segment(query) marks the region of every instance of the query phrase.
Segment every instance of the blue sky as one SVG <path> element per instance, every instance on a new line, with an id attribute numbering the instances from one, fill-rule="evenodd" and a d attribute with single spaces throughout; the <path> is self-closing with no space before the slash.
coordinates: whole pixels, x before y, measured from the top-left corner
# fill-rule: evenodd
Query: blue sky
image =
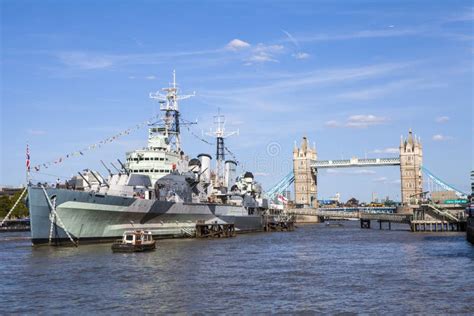
<path id="1" fill-rule="evenodd" d="M 305 135 L 315 142 L 320 159 L 395 156 L 401 135 L 411 128 L 421 137 L 424 147 L 424 163 L 434 174 L 468 192 L 469 172 L 472 168 L 473 102 L 473 7 L 470 1 L 208 1 L 6 1 L 1 2 L 1 167 L 0 184 L 17 185 L 25 182 L 24 161 L 26 143 L 30 144 L 32 165 L 52 160 L 113 135 L 147 119 L 157 112 L 157 105 L 147 96 L 170 82 L 172 70 L 176 69 L 179 84 L 185 94 L 196 90 L 196 97 L 180 104 L 185 119 L 199 122 L 191 128 L 197 135 L 212 126 L 212 118 L 219 107 L 226 116 L 228 130 L 240 129 L 240 135 L 229 138 L 227 144 L 246 168 L 254 172 L 267 189 L 291 169 L 292 146 Z M 393 168 L 322 170 L 319 175 L 319 198 L 326 198 L 339 191 L 345 200 L 353 196 L 368 201 L 374 191 L 380 197 L 399 198 L 399 169 Z M 98 160 L 113 161 L 124 156 L 124 152 L 146 145 L 146 129 L 141 129 L 112 143 L 42 171 L 48 174 L 33 174 L 34 179 L 54 181 L 56 175 L 67 177 L 85 168 L 101 168 Z M 201 152 L 214 153 L 215 149 L 184 132 L 184 149 L 193 156 Z"/>

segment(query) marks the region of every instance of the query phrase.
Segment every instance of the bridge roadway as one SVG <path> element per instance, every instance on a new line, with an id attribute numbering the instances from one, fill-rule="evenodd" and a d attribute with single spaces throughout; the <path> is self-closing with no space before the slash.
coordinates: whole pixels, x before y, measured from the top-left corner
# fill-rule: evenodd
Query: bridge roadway
<path id="1" fill-rule="evenodd" d="M 289 215 L 305 215 L 322 217 L 328 219 L 348 219 L 352 218 L 364 220 L 374 220 L 390 222 L 411 224 L 410 223 L 413 214 L 407 214 L 393 213 L 397 208 L 372 208 L 362 207 L 358 208 L 354 207 L 355 208 L 320 208 L 316 209 L 312 208 L 296 209 L 290 209 L 285 212 Z"/>
<path id="2" fill-rule="evenodd" d="M 357 167 L 367 167 L 390 166 L 395 166 L 400 165 L 400 158 L 366 158 L 364 159 L 354 158 L 342 160 L 315 160 L 311 162 L 311 167 L 316 169 L 327 168 L 334 168 Z"/>

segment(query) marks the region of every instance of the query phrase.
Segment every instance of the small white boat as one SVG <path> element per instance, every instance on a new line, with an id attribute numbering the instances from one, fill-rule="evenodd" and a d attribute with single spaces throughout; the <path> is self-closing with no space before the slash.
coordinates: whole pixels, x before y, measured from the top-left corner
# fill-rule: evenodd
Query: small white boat
<path id="1" fill-rule="evenodd" d="M 153 238 L 151 231 L 137 230 L 135 231 L 125 231 L 121 240 L 115 241 L 112 245 L 112 252 L 137 252 L 150 251 L 156 249 L 156 242 Z"/>

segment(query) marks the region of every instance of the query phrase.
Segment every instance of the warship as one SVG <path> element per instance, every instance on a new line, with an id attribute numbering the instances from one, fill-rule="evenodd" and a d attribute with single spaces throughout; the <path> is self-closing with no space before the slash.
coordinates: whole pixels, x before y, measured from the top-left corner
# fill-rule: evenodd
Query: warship
<path id="1" fill-rule="evenodd" d="M 184 153 L 181 142 L 180 129 L 182 122 L 178 102 L 194 95 L 180 95 L 176 82 L 176 76 L 173 71 L 173 81 L 168 88 L 150 94 L 150 98 L 157 100 L 162 114 L 161 119 L 149 123 L 147 147 L 126 153 L 125 163 L 118 160 L 120 165 L 114 173 L 103 163 L 108 172 L 108 176 L 104 177 L 97 171 L 86 169 L 68 181 L 66 187 L 28 184 L 28 202 L 30 215 L 32 244 L 37 245 L 44 244 L 57 245 L 81 242 L 98 242 L 120 238 L 124 232 L 132 230 L 149 230 L 155 238 L 189 237 L 195 234 L 196 223 L 234 224 L 236 232 L 251 232 L 263 230 L 264 216 L 268 211 L 269 203 L 263 196 L 261 187 L 255 180 L 252 172 L 245 172 L 237 177 L 236 169 L 237 163 L 232 160 L 225 160 L 224 138 L 230 134 L 225 132 L 224 126 L 225 122 L 219 118 L 216 132 L 216 167 L 213 171 L 211 164 L 212 158 L 207 152 L 191 159 Z"/>

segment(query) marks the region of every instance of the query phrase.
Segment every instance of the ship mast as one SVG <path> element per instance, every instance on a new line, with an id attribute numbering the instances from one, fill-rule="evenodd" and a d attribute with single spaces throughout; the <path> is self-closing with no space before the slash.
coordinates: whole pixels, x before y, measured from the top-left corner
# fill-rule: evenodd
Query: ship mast
<path id="1" fill-rule="evenodd" d="M 164 127 L 156 127 L 156 124 L 151 124 L 150 134 L 157 133 L 161 133 L 165 135 L 169 151 L 174 151 L 178 153 L 182 152 L 180 134 L 180 114 L 178 101 L 186 99 L 195 96 L 195 93 L 188 95 L 179 95 L 179 89 L 176 83 L 176 73 L 173 69 L 173 81 L 168 88 L 162 88 L 163 93 L 159 91 L 149 93 L 150 99 L 158 100 L 160 104 L 160 109 L 163 113 L 162 119 L 164 124 Z"/>
<path id="2" fill-rule="evenodd" d="M 239 133 L 239 131 L 225 132 L 225 116 L 220 114 L 220 109 L 218 109 L 218 114 L 214 118 L 214 124 L 216 125 L 216 129 L 214 131 L 210 130 L 207 134 L 208 136 L 212 136 L 216 137 L 216 158 L 217 164 L 216 183 L 216 187 L 223 185 L 224 181 L 223 182 L 224 177 L 223 172 L 223 166 L 225 159 L 225 150 L 224 139 L 228 137 Z"/>

